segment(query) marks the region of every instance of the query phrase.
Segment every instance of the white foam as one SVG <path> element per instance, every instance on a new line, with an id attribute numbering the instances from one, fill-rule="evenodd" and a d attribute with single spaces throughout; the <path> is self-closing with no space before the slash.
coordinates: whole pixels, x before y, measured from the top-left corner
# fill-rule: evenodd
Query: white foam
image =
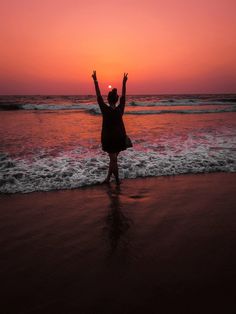
<path id="1" fill-rule="evenodd" d="M 236 112 L 236 107 L 230 107 L 228 108 L 203 109 L 199 109 L 197 110 L 192 109 L 188 110 L 181 109 L 175 110 L 169 110 L 165 109 L 161 110 L 136 110 L 126 111 L 125 114 L 134 115 L 148 115 L 167 114 L 200 114 L 217 113 Z M 90 114 L 97 115 L 101 114 L 100 108 L 96 106 L 93 107 L 87 110 Z"/>
<path id="2" fill-rule="evenodd" d="M 48 103 L 42 104 L 33 104 L 27 103 L 29 104 L 25 104 L 21 105 L 22 109 L 27 110 L 77 110 L 79 109 L 86 110 L 90 111 L 89 110 L 99 106 L 96 104 L 68 104 L 64 105 L 60 104 L 61 105 L 55 104 L 46 104 Z"/>
<path id="3" fill-rule="evenodd" d="M 211 103 L 205 102 L 203 103 L 196 100 L 179 100 L 177 99 L 173 101 L 165 100 L 156 101 L 152 102 L 148 101 L 135 101 L 127 102 L 126 106 L 130 109 L 126 110 L 126 114 L 139 115 L 172 114 L 202 114 L 215 113 L 232 112 L 236 112 L 236 104 L 232 103 L 218 102 Z M 101 114 L 100 108 L 96 102 L 91 103 L 69 103 L 65 104 L 49 103 L 34 103 L 18 104 L 12 107 L 15 110 L 37 110 L 42 111 L 77 110 L 82 110 L 89 113 L 93 115 L 97 115 Z M 212 105 L 212 108 L 204 108 L 205 105 Z M 141 107 L 151 107 L 154 109 L 150 110 Z M 191 109 L 184 109 L 185 106 L 191 106 Z M 193 106 L 201 106 L 201 109 L 197 109 Z M 183 107 L 178 109 L 172 108 L 176 106 Z M 0 109 L 6 107 L 5 105 L 1 105 Z M 12 106 L 11 105 L 7 105 L 8 109 Z M 222 107 L 217 109 L 216 105 Z M 139 107 L 140 110 L 133 109 Z M 159 110 L 161 106 L 163 109 Z"/>
<path id="4" fill-rule="evenodd" d="M 129 102 L 130 107 L 131 106 L 135 106 L 156 107 L 154 106 L 162 107 L 166 107 L 185 106 L 203 106 L 201 107 L 208 106 L 216 106 L 216 105 L 220 106 L 233 105 L 231 106 L 236 105 L 236 99 L 235 102 L 224 100 L 226 101 L 219 101 L 213 100 L 215 101 L 209 100 L 205 101 L 200 99 L 172 99 L 169 100 L 161 100 L 150 102 L 152 101 L 144 101 L 146 100 L 138 101 L 133 101 Z"/>
<path id="5" fill-rule="evenodd" d="M 95 149 L 92 153 L 97 157 L 82 157 L 72 153 L 54 157 L 49 157 L 35 156 L 33 160 L 21 159 L 14 159 L 6 155 L 0 156 L 0 193 L 27 193 L 35 191 L 45 191 L 61 189 L 69 189 L 101 183 L 104 179 L 107 171 L 108 163 L 108 159 L 107 154 L 101 152 L 101 150 Z M 151 176 L 158 176 L 175 175 L 187 173 L 203 173 L 220 171 L 229 172 L 236 172 L 236 150 L 222 146 L 212 150 L 207 147 L 200 145 L 191 149 L 185 145 L 178 152 L 169 145 L 162 147 L 155 144 L 146 143 L 146 150 L 130 149 L 121 153 L 119 159 L 120 178 L 131 178 Z"/>
<path id="6" fill-rule="evenodd" d="M 210 109 L 201 109 L 195 110 L 197 109 L 184 110 L 180 109 L 176 110 L 146 110 L 126 111 L 126 114 L 144 115 L 155 114 L 200 114 L 217 113 L 232 112 L 236 112 L 236 107 L 228 107 L 230 108 L 218 109 L 220 108 Z M 94 112 L 94 109 L 92 109 L 92 112 Z"/>

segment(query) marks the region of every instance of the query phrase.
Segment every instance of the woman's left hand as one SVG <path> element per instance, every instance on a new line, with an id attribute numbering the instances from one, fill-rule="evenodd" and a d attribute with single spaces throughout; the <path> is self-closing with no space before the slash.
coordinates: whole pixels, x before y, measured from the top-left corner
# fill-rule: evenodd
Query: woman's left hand
<path id="1" fill-rule="evenodd" d="M 92 77 L 94 81 L 97 81 L 96 71 L 93 71 Z"/>

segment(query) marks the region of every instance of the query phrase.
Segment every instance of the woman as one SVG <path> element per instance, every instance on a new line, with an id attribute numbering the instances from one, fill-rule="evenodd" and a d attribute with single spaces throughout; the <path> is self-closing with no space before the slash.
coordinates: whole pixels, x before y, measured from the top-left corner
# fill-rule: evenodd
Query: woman
<path id="1" fill-rule="evenodd" d="M 107 98 L 109 106 L 104 102 L 100 92 L 96 74 L 96 71 L 93 71 L 92 77 L 94 81 L 97 98 L 97 101 L 101 110 L 103 118 L 101 138 L 102 146 L 103 151 L 108 152 L 110 160 L 108 173 L 104 183 L 109 183 L 112 174 L 114 174 L 117 186 L 120 184 L 118 169 L 117 158 L 120 151 L 125 150 L 129 147 L 131 147 L 132 143 L 127 144 L 127 137 L 125 128 L 122 117 L 124 112 L 125 105 L 126 89 L 126 84 L 128 77 L 128 73 L 124 73 L 122 90 L 122 94 L 118 107 L 116 104 L 119 98 L 116 88 L 113 88 L 109 93 Z"/>

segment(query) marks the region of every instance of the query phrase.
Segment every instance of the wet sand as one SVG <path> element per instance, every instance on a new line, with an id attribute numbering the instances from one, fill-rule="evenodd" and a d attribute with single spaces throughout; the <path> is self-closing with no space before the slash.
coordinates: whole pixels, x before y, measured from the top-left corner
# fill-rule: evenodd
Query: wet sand
<path id="1" fill-rule="evenodd" d="M 236 256 L 235 252 L 236 244 L 236 174 L 215 173 L 206 174 L 124 180 L 119 189 L 113 183 L 109 186 L 103 185 L 71 190 L 47 192 L 37 192 L 29 194 L 1 195 L 0 226 L 0 246 L 1 314 L 42 313 L 46 314 L 57 313 L 101 314 L 114 313 L 235 313 L 236 307 Z"/>

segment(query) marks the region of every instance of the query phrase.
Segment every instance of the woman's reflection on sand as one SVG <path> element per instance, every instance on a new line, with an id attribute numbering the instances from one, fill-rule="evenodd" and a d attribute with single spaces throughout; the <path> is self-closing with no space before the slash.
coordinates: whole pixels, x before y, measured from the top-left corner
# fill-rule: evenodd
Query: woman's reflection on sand
<path id="1" fill-rule="evenodd" d="M 129 230 L 132 220 L 124 215 L 123 211 L 122 213 L 123 206 L 120 200 L 121 191 L 121 187 L 119 186 L 112 187 L 110 184 L 107 188 L 107 193 L 110 200 L 109 210 L 108 214 L 105 219 L 106 223 L 105 231 L 108 233 L 108 238 L 110 246 L 110 254 L 108 255 L 112 255 L 119 249 L 123 250 L 127 249 L 129 242 L 127 235 L 127 231 Z"/>

